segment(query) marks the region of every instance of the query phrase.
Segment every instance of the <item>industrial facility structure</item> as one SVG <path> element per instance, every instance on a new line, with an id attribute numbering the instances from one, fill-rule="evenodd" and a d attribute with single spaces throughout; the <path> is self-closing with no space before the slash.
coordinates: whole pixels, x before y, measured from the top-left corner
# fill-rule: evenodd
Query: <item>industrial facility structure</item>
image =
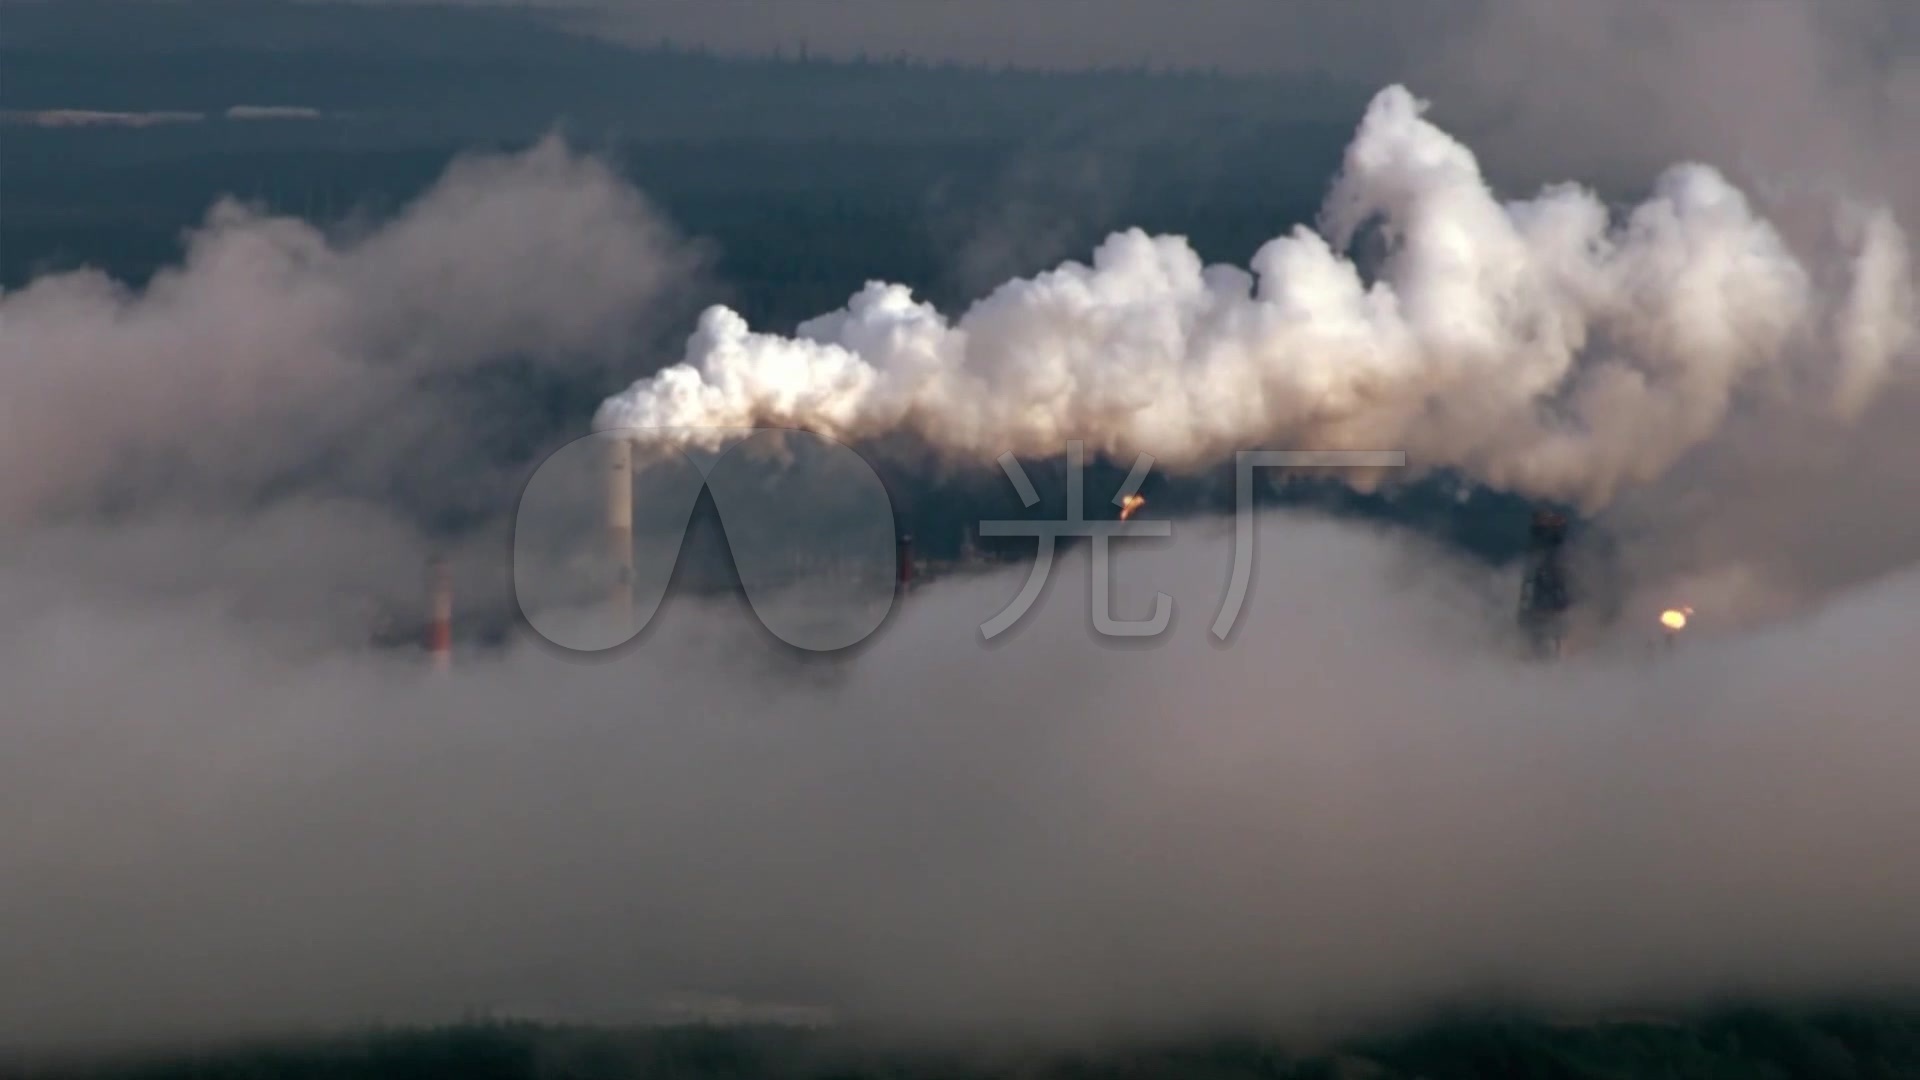
<path id="1" fill-rule="evenodd" d="M 1559 659 L 1566 649 L 1577 591 L 1568 560 L 1569 518 L 1555 510 L 1538 510 L 1530 516 L 1516 619 L 1529 657 L 1542 660 Z M 631 629 L 634 623 L 634 456 L 631 442 L 618 438 L 606 440 L 602 503 L 604 607 L 616 627 Z M 397 645 L 409 638 L 422 646 L 432 669 L 443 672 L 452 668 L 455 633 L 452 574 L 446 561 L 436 556 L 429 565 L 424 620 L 406 628 L 411 619 L 384 619 L 373 643 Z M 960 542 L 957 558 L 930 558 L 917 550 L 913 534 L 903 530 L 897 533 L 893 573 L 895 596 L 903 597 L 931 578 L 983 569 L 1004 562 L 1012 553 L 987 558 L 968 529 Z M 796 580 L 830 580 L 850 570 L 841 564 L 796 556 L 792 571 Z M 1671 643 L 1686 625 L 1692 609 L 1678 608 L 1661 613 L 1665 640 Z M 1126 521 L 1146 502 L 1136 495 L 1122 503 L 1118 516 Z M 500 643 L 494 627 L 486 627 L 488 643 Z M 478 644 L 481 627 L 468 627 Z"/>
<path id="2" fill-rule="evenodd" d="M 1564 552 L 1568 525 L 1565 515 L 1542 509 L 1533 516 L 1523 574 L 1518 619 L 1532 657 L 1540 659 L 1554 659 L 1560 656 L 1565 646 L 1572 592 Z"/>

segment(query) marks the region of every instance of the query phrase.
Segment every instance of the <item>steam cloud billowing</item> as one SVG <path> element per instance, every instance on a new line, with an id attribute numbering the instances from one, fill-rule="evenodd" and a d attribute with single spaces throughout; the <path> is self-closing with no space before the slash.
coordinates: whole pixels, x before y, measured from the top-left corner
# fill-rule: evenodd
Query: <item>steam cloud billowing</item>
<path id="1" fill-rule="evenodd" d="M 699 249 L 679 240 L 640 194 L 603 163 L 550 138 L 520 154 L 459 158 L 434 186 L 388 221 L 347 220 L 328 229 L 225 199 L 185 239 L 184 259 L 135 288 L 91 269 L 44 276 L 0 297 L 0 552 L 43 573 L 20 575 L 20 590 L 164 597 L 276 620 L 261 632 L 307 640 L 364 642 L 376 600 L 414 602 L 422 561 L 437 547 L 462 567 L 466 602 L 505 602 L 502 522 L 540 448 L 571 436 L 529 401 L 558 388 L 607 386 L 612 359 L 645 347 L 649 322 L 670 311 L 703 266 Z M 457 536 L 428 535 L 447 519 L 492 526 Z"/>
<path id="2" fill-rule="evenodd" d="M 641 341 L 640 324 L 695 265 L 636 192 L 603 164 L 550 139 L 522 155 L 464 159 L 394 220 L 370 229 L 339 228 L 330 236 L 311 224 L 224 200 L 188 238 L 184 260 L 135 291 L 93 270 L 46 276 L 0 298 L 0 374 L 0 520 L 22 520 L 57 510 L 93 510 L 103 491 L 137 503 L 202 498 L 227 506 L 323 478 L 331 489 L 377 498 L 400 486 L 423 501 L 435 501 L 429 486 L 463 475 L 486 434 L 460 394 L 458 379 L 511 357 L 538 369 L 589 375 Z"/>
<path id="3" fill-rule="evenodd" d="M 839 667 L 793 670 L 740 608 L 677 602 L 641 650 L 590 665 L 524 643 L 433 681 L 408 654 L 342 648 L 307 627 L 354 628 L 353 596 L 414 575 L 427 542 L 409 509 L 463 485 L 509 509 L 513 475 L 482 464 L 492 424 L 454 379 L 512 359 L 538 371 L 593 372 L 685 278 L 689 253 L 615 174 L 551 141 L 523 155 L 469 159 L 395 221 L 333 234 L 231 205 L 216 210 L 180 265 L 136 290 L 88 273 L 47 278 L 0 298 L 0 686 L 0 1046 L 68 1045 L 450 1016 L 472 1008 L 628 1018 L 660 994 L 695 991 L 810 1003 L 920 1031 L 1142 1032 L 1236 1024 L 1343 1024 L 1488 992 L 1574 1007 L 1682 1002 L 1716 992 L 1872 991 L 1920 982 L 1919 813 L 1919 517 L 1900 508 L 1915 450 L 1910 253 L 1891 215 L 1850 215 L 1839 251 L 1800 250 L 1713 170 L 1682 166 L 1618 218 L 1576 188 L 1501 206 L 1466 153 L 1395 90 L 1375 103 L 1329 205 L 1326 232 L 1276 240 L 1247 272 L 1205 269 L 1180 242 L 1123 233 L 1095 262 L 1003 288 L 955 325 L 881 286 L 787 342 L 710 312 L 685 367 L 641 385 L 602 419 L 644 413 L 800 420 L 842 434 L 902 424 L 962 452 L 1054 452 L 1071 435 L 1193 463 L 1247 435 L 1339 445 L 1397 436 L 1416 457 L 1522 490 L 1611 502 L 1656 590 L 1687 576 L 1733 592 L 1807 588 L 1822 605 L 1781 604 L 1765 628 L 1696 641 L 1653 664 L 1629 642 L 1548 668 L 1510 660 L 1511 583 L 1402 540 L 1304 518 L 1270 517 L 1243 627 L 1229 649 L 1205 636 L 1228 573 L 1225 529 L 1183 522 L 1172 546 L 1121 550 L 1115 615 L 1134 618 L 1152 589 L 1175 596 L 1175 625 L 1158 648 L 1115 650 L 1086 631 L 1085 561 L 1067 558 L 1030 622 L 984 649 L 975 629 L 1018 592 L 1018 572 L 931 584 Z M 1336 252 L 1376 220 L 1390 248 L 1375 281 Z M 458 554 L 497 573 L 504 540 L 484 530 Z M 1707 632 L 1732 603 L 1694 593 Z"/>
<path id="4" fill-rule="evenodd" d="M 1794 409 L 1812 406 L 1846 420 L 1864 411 L 1915 341 L 1914 296 L 1906 238 L 1888 211 L 1861 212 L 1842 285 L 1803 263 L 1738 190 L 1712 168 L 1687 164 L 1663 174 L 1649 199 L 1616 220 L 1595 194 L 1568 185 L 1504 206 L 1494 197 L 1471 151 L 1421 117 L 1422 105 L 1398 86 L 1373 100 L 1326 204 L 1324 235 L 1302 228 L 1265 246 L 1247 271 L 1203 264 L 1183 239 L 1128 232 L 1111 237 L 1092 259 L 1000 287 L 952 324 L 901 286 L 871 283 L 842 310 L 803 324 L 794 339 L 754 333 L 730 310 L 708 310 L 685 359 L 606 403 L 597 422 L 603 429 L 799 426 L 856 439 L 905 428 L 966 459 L 1055 455 L 1073 437 L 1114 455 L 1148 452 L 1176 467 L 1213 464 L 1245 447 L 1405 449 L 1416 468 L 1452 468 L 1492 487 L 1604 507 L 1622 487 L 1654 480 L 1720 429 L 1738 392 L 1766 378 Z M 1388 251 L 1372 280 L 1343 252 L 1376 224 Z"/>

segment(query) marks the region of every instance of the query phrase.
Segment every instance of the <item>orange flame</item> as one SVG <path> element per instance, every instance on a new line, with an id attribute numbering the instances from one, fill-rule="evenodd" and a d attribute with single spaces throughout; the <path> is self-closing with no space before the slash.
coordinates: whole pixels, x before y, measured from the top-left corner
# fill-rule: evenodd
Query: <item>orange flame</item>
<path id="1" fill-rule="evenodd" d="M 1659 618 L 1663 628 L 1670 632 L 1678 632 L 1683 630 L 1688 626 L 1690 617 L 1694 610 L 1690 607 L 1669 608 L 1662 612 Z"/>
<path id="2" fill-rule="evenodd" d="M 1146 503 L 1145 497 L 1136 494 L 1129 494 L 1123 498 L 1119 518 L 1123 522 L 1129 520 L 1132 515 Z"/>

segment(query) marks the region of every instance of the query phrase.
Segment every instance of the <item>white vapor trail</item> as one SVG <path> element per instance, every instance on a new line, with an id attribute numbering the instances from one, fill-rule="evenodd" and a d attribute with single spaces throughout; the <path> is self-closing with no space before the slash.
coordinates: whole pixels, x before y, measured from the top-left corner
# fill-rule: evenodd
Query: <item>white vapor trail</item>
<path id="1" fill-rule="evenodd" d="M 850 440 L 905 429 L 959 459 L 1056 455 L 1069 438 L 1116 457 L 1147 451 L 1174 468 L 1204 466 L 1249 446 L 1405 449 L 1416 469 L 1455 468 L 1495 488 L 1600 507 L 1625 488 L 1654 480 L 1720 429 L 1747 387 L 1771 391 L 1796 412 L 1841 420 L 1858 413 L 1911 358 L 1915 318 L 1908 242 L 1891 213 L 1851 211 L 1850 243 L 1835 272 L 1798 254 L 1718 170 L 1693 163 L 1668 169 L 1643 203 L 1616 214 L 1590 189 L 1556 185 L 1525 201 L 1500 202 L 1470 149 L 1424 118 L 1425 104 L 1397 85 L 1374 98 L 1349 148 L 1317 231 L 1302 227 L 1263 246 L 1248 269 L 1206 264 L 1183 238 L 1131 230 L 1110 236 L 1092 258 L 1002 285 L 953 322 L 900 285 L 871 282 L 842 309 L 803 323 L 794 338 L 753 332 L 739 314 L 718 305 L 704 312 L 683 360 L 604 402 L 595 423 L 602 430 L 793 425 Z M 1353 254 L 1376 228 L 1386 253 L 1373 269 Z"/>

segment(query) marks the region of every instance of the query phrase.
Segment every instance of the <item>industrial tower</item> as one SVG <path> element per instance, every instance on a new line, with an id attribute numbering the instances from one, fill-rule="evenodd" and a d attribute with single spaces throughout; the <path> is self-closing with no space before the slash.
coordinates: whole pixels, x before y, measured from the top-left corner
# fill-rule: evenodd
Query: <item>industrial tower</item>
<path id="1" fill-rule="evenodd" d="M 1559 513 L 1543 510 L 1535 513 L 1532 522 L 1519 608 L 1518 621 L 1532 655 L 1539 659 L 1556 659 L 1563 649 L 1571 600 L 1571 590 L 1564 560 L 1567 519 Z"/>

